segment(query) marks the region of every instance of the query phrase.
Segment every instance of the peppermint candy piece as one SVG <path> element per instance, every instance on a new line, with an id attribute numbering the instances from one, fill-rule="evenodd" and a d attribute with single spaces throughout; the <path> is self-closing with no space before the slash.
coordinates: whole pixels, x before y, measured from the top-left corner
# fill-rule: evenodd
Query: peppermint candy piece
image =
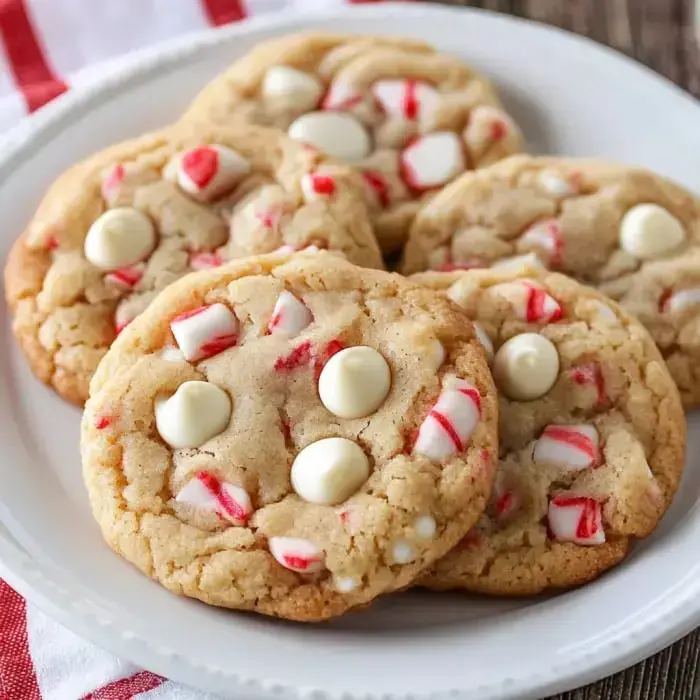
<path id="1" fill-rule="evenodd" d="M 114 321 L 116 333 L 118 334 L 130 323 L 134 320 L 135 314 L 126 300 L 122 300 L 117 306 L 115 310 Z"/>
<path id="2" fill-rule="evenodd" d="M 232 311 L 222 303 L 215 303 L 194 309 L 174 317 L 170 323 L 171 332 L 183 354 L 188 361 L 200 360 L 211 357 L 236 344 L 238 339 L 238 321 Z"/>
<path id="3" fill-rule="evenodd" d="M 213 511 L 222 518 L 237 526 L 244 526 L 254 511 L 248 492 L 239 486 L 221 481 L 211 473 L 202 470 L 185 485 L 176 496 L 176 501 L 193 507 L 191 508 Z"/>
<path id="4" fill-rule="evenodd" d="M 545 291 L 539 284 L 531 280 L 519 280 L 512 282 L 508 282 L 495 285 L 490 289 L 491 293 L 495 294 L 507 300 L 511 305 L 517 317 L 521 320 L 529 322 L 554 322 L 562 318 L 563 312 L 559 302 Z"/>
<path id="5" fill-rule="evenodd" d="M 105 282 L 122 290 L 127 291 L 133 289 L 138 283 L 142 277 L 146 267 L 144 263 L 138 263 L 138 264 L 123 268 L 118 269 L 106 274 L 104 277 Z"/>
<path id="6" fill-rule="evenodd" d="M 311 145 L 331 156 L 350 162 L 357 162 L 367 157 L 371 151 L 371 139 L 365 127 L 354 117 L 348 113 L 325 112 L 310 112 L 301 116 L 290 125 L 288 135 L 295 140 Z"/>
<path id="7" fill-rule="evenodd" d="M 101 194 L 106 203 L 111 207 L 115 203 L 120 189 L 126 178 L 126 170 L 123 164 L 115 164 L 108 169 L 105 173 L 101 185 Z"/>
<path id="8" fill-rule="evenodd" d="M 324 554 L 313 542 L 304 539 L 287 537 L 270 537 L 268 543 L 270 552 L 277 562 L 284 567 L 294 572 L 306 574 L 318 572 L 324 568 Z"/>
<path id="9" fill-rule="evenodd" d="M 181 189 L 199 201 L 210 201 L 234 188 L 250 171 L 250 163 L 237 152 L 227 147 L 219 145 L 205 145 L 186 150 L 177 157 L 176 179 Z"/>
<path id="10" fill-rule="evenodd" d="M 364 417 L 376 411 L 386 398 L 391 388 L 391 370 L 385 358 L 377 351 L 371 347 L 357 346 L 344 349 L 332 356 L 322 369 L 318 384 L 319 396 L 323 404 L 330 412 L 339 417 L 348 419 Z"/>
<path id="11" fill-rule="evenodd" d="M 465 450 L 469 438 L 479 421 L 481 413 L 481 399 L 478 389 L 465 380 L 457 378 L 451 386 L 443 389 L 437 401 L 420 426 L 413 450 L 413 454 L 421 454 L 435 461 L 441 461 Z"/>
<path id="12" fill-rule="evenodd" d="M 345 501 L 359 489 L 369 476 L 369 460 L 360 446 L 347 438 L 333 437 L 319 440 L 308 445 L 299 452 L 292 465 L 291 472 L 291 481 L 294 491 L 306 502 L 323 505 L 336 505 Z"/>
<path id="13" fill-rule="evenodd" d="M 501 346 L 496 354 L 493 365 L 494 378 L 500 391 L 509 398 L 520 401 L 531 401 L 546 395 L 557 380 L 560 365 L 558 352 L 553 343 L 543 336 L 536 333 L 524 333 L 512 337 Z"/>
<path id="14" fill-rule="evenodd" d="M 156 233 L 153 225 L 148 217 L 137 209 L 121 207 L 106 211 L 91 225 L 85 238 L 84 247 L 85 256 L 90 263 L 103 270 L 115 270 L 133 265 L 148 257 L 156 245 Z"/>
<path id="15" fill-rule="evenodd" d="M 464 155 L 462 143 L 458 135 L 452 132 L 443 131 L 428 134 L 420 137 L 403 150 L 401 157 L 401 169 L 403 177 L 409 187 L 417 191 L 424 191 L 444 185 L 466 169 L 466 160 Z"/>
<path id="16" fill-rule="evenodd" d="M 173 449 L 194 448 L 199 447 L 224 430 L 228 424 L 232 410 L 231 401 L 227 393 L 219 387 L 206 381 L 190 381 L 182 383 L 171 397 L 159 397 L 155 402 L 156 427 L 163 440 Z"/>
<path id="17" fill-rule="evenodd" d="M 296 112 L 305 112 L 316 108 L 324 90 L 323 85 L 317 77 L 313 75 L 288 66 L 275 66 L 268 69 L 262 82 L 261 91 L 262 96 L 269 100 L 282 100 L 292 104 Z"/>
<path id="18" fill-rule="evenodd" d="M 593 425 L 552 425 L 546 427 L 534 445 L 533 458 L 536 464 L 552 465 L 568 471 L 579 471 L 596 465 L 599 460 L 599 433 Z"/>
<path id="19" fill-rule="evenodd" d="M 319 173 L 308 173 L 303 175 L 300 182 L 304 200 L 308 203 L 329 197 L 336 192 L 336 185 L 335 178 L 329 174 Z"/>
<path id="20" fill-rule="evenodd" d="M 532 252 L 523 255 L 507 257 L 493 263 L 490 268 L 501 272 L 514 271 L 529 267 L 542 270 L 548 269 L 536 253 Z"/>
<path id="21" fill-rule="evenodd" d="M 548 508 L 548 520 L 549 528 L 555 540 L 563 542 L 572 542 L 579 545 L 597 545 L 602 544 L 606 541 L 602 518 L 602 508 L 600 502 L 593 498 L 581 496 L 572 496 L 558 495 L 551 499 Z"/>
<path id="22" fill-rule="evenodd" d="M 439 104 L 440 96 L 437 90 L 427 82 L 410 79 L 387 79 L 375 82 L 371 88 L 374 96 L 382 107 L 385 113 L 391 117 L 412 121 L 430 122 Z"/>
<path id="23" fill-rule="evenodd" d="M 620 245 L 622 249 L 634 256 L 643 260 L 658 258 L 679 247 L 685 240 L 686 235 L 683 224 L 665 209 L 655 204 L 647 204 L 636 205 L 628 210 L 622 220 L 620 227 Z"/>
<path id="24" fill-rule="evenodd" d="M 508 517 L 519 510 L 522 505 L 522 498 L 520 494 L 512 488 L 509 488 L 506 483 L 502 472 L 499 472 L 496 477 L 492 498 L 492 506 L 498 519 L 504 519 Z"/>
<path id="25" fill-rule="evenodd" d="M 590 386 L 594 388 L 596 392 L 596 405 L 603 406 L 610 402 L 606 392 L 604 377 L 599 363 L 592 362 L 574 367 L 570 370 L 571 377 L 574 383 L 580 386 Z"/>
<path id="26" fill-rule="evenodd" d="M 526 249 L 533 247 L 543 252 L 547 255 L 550 264 L 556 266 L 561 264 L 563 259 L 564 245 L 560 223 L 555 219 L 545 220 L 532 226 L 523 233 L 519 240 L 520 245 Z"/>
<path id="27" fill-rule="evenodd" d="M 280 294 L 274 306 L 272 317 L 268 327 L 268 334 L 296 334 L 300 332 L 310 324 L 313 320 L 313 315 L 306 305 L 289 292 L 284 289 Z"/>
<path id="28" fill-rule="evenodd" d="M 689 288 L 670 293 L 663 296 L 660 305 L 660 310 L 665 313 L 669 313 L 673 314 L 682 312 L 689 308 L 700 305 L 700 288 Z"/>
<path id="29" fill-rule="evenodd" d="M 322 110 L 348 110 L 355 106 L 363 100 L 363 96 L 359 90 L 350 84 L 339 81 L 334 81 L 330 86 L 322 102 Z"/>
<path id="30" fill-rule="evenodd" d="M 213 269 L 222 265 L 224 261 L 223 260 L 218 252 L 202 252 L 198 253 L 191 253 L 189 257 L 189 266 L 194 270 Z"/>
<path id="31" fill-rule="evenodd" d="M 365 170 L 361 172 L 363 178 L 369 195 L 373 197 L 381 208 L 386 208 L 390 203 L 389 184 L 386 178 L 381 172 L 374 170 Z"/>

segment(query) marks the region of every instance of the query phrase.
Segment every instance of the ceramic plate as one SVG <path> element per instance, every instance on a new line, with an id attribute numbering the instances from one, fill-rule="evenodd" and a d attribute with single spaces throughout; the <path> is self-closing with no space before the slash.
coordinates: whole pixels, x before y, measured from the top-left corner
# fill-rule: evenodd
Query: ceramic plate
<path id="1" fill-rule="evenodd" d="M 455 698 L 477 700 L 536 697 L 583 684 L 632 664 L 700 625 L 700 455 L 700 418 L 691 417 L 688 471 L 680 495 L 656 535 L 637 547 L 624 564 L 595 584 L 561 596 L 517 602 L 413 592 L 385 599 L 370 609 L 328 624 L 302 626 L 218 610 L 170 595 L 113 554 L 102 541 L 90 514 L 81 478 L 78 447 L 79 411 L 66 405 L 31 377 L 11 339 L 7 310 L 0 305 L 0 555 L 3 576 L 22 593 L 68 627 L 121 656 L 174 680 L 241 698 Z M 651 167 L 699 190 L 700 106 L 674 86 L 616 53 L 569 34 L 494 14 L 429 6 L 379 4 L 305 17 L 299 15 L 254 21 L 143 54 L 95 88 L 66 96 L 16 132 L 0 162 L 1 258 L 24 227 L 47 185 L 65 168 L 96 149 L 174 119 L 203 84 L 260 40 L 304 29 L 414 35 L 455 53 L 494 79 L 535 152 L 608 157 Z"/>

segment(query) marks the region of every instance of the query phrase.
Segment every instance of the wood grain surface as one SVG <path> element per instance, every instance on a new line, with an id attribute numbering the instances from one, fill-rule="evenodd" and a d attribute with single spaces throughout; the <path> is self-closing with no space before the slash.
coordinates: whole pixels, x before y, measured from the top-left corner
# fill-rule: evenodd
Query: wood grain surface
<path id="1" fill-rule="evenodd" d="M 474 6 L 532 19 L 572 31 L 608 45 L 645 64 L 700 98 L 700 54 L 693 24 L 694 17 L 693 0 L 480 0 L 439 0 L 444 4 Z M 653 657 L 623 672 L 576 691 L 555 696 L 554 700 L 700 700 L 700 629 Z"/>

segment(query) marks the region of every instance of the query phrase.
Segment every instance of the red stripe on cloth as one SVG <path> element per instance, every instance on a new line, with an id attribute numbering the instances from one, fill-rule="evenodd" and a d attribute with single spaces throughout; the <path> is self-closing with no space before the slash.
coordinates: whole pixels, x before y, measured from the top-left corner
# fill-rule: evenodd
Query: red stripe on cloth
<path id="1" fill-rule="evenodd" d="M 221 26 L 236 21 L 244 19 L 247 15 L 243 0 L 201 0 L 204 10 L 209 22 L 214 26 Z"/>
<path id="2" fill-rule="evenodd" d="M 4 46 L 17 86 L 23 95 L 29 112 L 33 112 L 68 89 L 67 84 L 55 74 L 48 63 L 38 35 L 33 25 L 29 10 L 23 0 L 0 0 L 0 37 Z"/>
<path id="3" fill-rule="evenodd" d="M 120 679 L 93 691 L 84 696 L 81 700 L 127 700 L 135 695 L 146 692 L 160 686 L 166 680 L 148 671 L 141 671 L 131 676 Z"/>
<path id="4" fill-rule="evenodd" d="M 5 700 L 42 700 L 29 649 L 26 619 L 26 601 L 4 582 L 0 579 L 0 699 Z"/>

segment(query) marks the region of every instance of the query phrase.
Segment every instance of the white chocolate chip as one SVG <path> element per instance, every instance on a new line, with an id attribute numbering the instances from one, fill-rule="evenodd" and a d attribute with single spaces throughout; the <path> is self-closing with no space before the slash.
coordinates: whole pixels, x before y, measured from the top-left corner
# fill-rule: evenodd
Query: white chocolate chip
<path id="1" fill-rule="evenodd" d="M 370 154 L 372 147 L 370 137 L 366 129 L 356 118 L 349 114 L 338 112 L 311 112 L 301 116 L 290 125 L 287 135 L 296 140 L 311 145 L 331 156 L 351 162 L 361 161 Z"/>
<path id="2" fill-rule="evenodd" d="M 538 180 L 540 185 L 544 190 L 553 195 L 562 197 L 571 196 L 578 192 L 570 178 L 566 178 L 555 170 L 551 169 L 545 169 L 539 173 Z"/>
<path id="3" fill-rule="evenodd" d="M 383 402 L 391 389 L 391 373 L 388 363 L 381 354 L 372 348 L 364 346 L 357 346 L 344 349 L 331 357 L 322 370 L 318 384 L 319 396 L 325 407 L 336 416 L 343 418 L 357 418 L 366 416 L 374 412 Z"/>
<path id="4" fill-rule="evenodd" d="M 346 577 L 334 577 L 334 586 L 336 590 L 342 593 L 349 593 L 353 591 L 357 588 L 357 583 L 354 578 Z"/>
<path id="5" fill-rule="evenodd" d="M 324 89 L 322 83 L 313 75 L 288 66 L 273 66 L 267 71 L 263 80 L 261 91 L 263 97 L 269 100 L 278 100 L 290 104 L 299 113 L 314 109 L 318 104 Z"/>
<path id="6" fill-rule="evenodd" d="M 189 381 L 182 384 L 170 398 L 161 397 L 155 400 L 156 427 L 163 440 L 173 449 L 195 448 L 200 446 L 223 431 L 228 424 L 232 410 L 231 401 L 227 393 L 216 385 L 202 381 Z"/>
<path id="7" fill-rule="evenodd" d="M 534 333 L 523 333 L 510 339 L 499 348 L 493 363 L 493 373 L 498 389 L 509 398 L 521 401 L 533 400 L 546 394 L 555 383 L 559 372 L 559 357 L 556 347 L 544 336 Z"/>
<path id="8" fill-rule="evenodd" d="M 291 481 L 294 491 L 307 502 L 323 505 L 336 505 L 343 502 L 356 493 L 369 476 L 369 460 L 360 446 L 356 443 L 346 438 L 335 437 L 322 439 L 310 444 L 300 451 L 291 467 Z"/>
<path id="9" fill-rule="evenodd" d="M 475 332 L 478 339 L 484 348 L 488 363 L 491 364 L 494 358 L 494 346 L 491 339 L 481 324 L 477 322 L 473 322 Z"/>
<path id="10" fill-rule="evenodd" d="M 627 211 L 622 220 L 620 227 L 620 244 L 623 250 L 636 257 L 643 260 L 657 258 L 673 250 L 682 244 L 685 239 L 685 232 L 682 223 L 665 209 L 655 204 L 639 204 Z"/>
<path id="11" fill-rule="evenodd" d="M 431 339 L 428 352 L 428 356 L 430 364 L 434 369 L 436 371 L 442 366 L 445 360 L 446 356 L 445 348 L 440 341 L 436 339 Z"/>
<path id="12" fill-rule="evenodd" d="M 414 523 L 415 532 L 420 539 L 431 539 L 435 536 L 437 529 L 437 524 L 435 520 L 432 516 L 419 516 Z"/>
<path id="13" fill-rule="evenodd" d="M 160 358 L 168 362 L 186 362 L 186 358 L 180 349 L 176 347 L 172 346 L 166 346 L 161 350 L 159 354 Z"/>
<path id="14" fill-rule="evenodd" d="M 393 543 L 392 550 L 392 557 L 395 564 L 405 564 L 409 563 L 415 559 L 416 555 L 414 548 L 409 543 L 404 540 L 398 540 Z"/>
<path id="15" fill-rule="evenodd" d="M 137 209 L 125 207 L 108 210 L 104 213 L 92 224 L 85 238 L 84 249 L 86 259 L 100 269 L 113 270 L 134 264 L 146 258 L 152 251 L 156 243 L 156 235 L 154 227 L 149 218 Z"/>

